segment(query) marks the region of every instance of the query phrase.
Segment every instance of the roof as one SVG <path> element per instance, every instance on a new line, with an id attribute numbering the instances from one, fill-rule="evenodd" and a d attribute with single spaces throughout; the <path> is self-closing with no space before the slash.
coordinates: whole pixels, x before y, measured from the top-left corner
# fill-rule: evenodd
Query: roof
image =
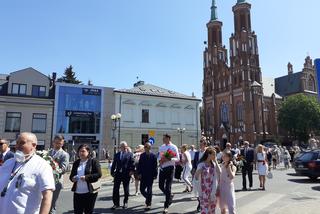
<path id="1" fill-rule="evenodd" d="M 273 93 L 274 94 L 275 94 L 275 98 L 281 99 L 282 98 L 279 94 L 275 93 L 275 87 L 274 79 L 272 78 L 267 77 L 263 77 L 262 79 L 263 85 L 263 90 L 264 96 L 269 97 L 271 97 Z"/>
<path id="2" fill-rule="evenodd" d="M 288 95 L 297 93 L 301 92 L 301 86 L 300 81 L 302 76 L 302 72 L 296 72 L 298 73 L 294 73 L 284 76 L 280 77 L 275 79 L 275 89 L 276 93 L 283 97 Z"/>
<path id="3" fill-rule="evenodd" d="M 30 71 L 36 72 L 44 76 L 49 79 L 49 77 L 37 70 L 31 67 L 29 67 L 24 69 L 23 69 L 12 72 L 9 74 L 11 75 L 19 72 Z"/>
<path id="4" fill-rule="evenodd" d="M 150 84 L 141 84 L 143 85 L 138 85 L 133 88 L 129 89 L 119 89 L 115 90 L 115 92 L 119 92 L 131 94 L 145 95 L 149 96 L 168 97 L 172 98 L 185 99 L 201 101 L 202 100 L 198 99 L 194 96 L 189 96 L 170 90 L 166 89 Z"/>

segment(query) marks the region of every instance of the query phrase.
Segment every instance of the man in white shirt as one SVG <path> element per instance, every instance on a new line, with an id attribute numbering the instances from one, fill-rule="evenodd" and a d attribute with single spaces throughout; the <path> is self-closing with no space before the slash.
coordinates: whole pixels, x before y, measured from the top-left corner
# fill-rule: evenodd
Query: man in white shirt
<path id="1" fill-rule="evenodd" d="M 52 198 L 52 193 L 55 188 L 54 181 L 52 174 L 52 168 L 46 161 L 39 156 L 35 154 L 36 150 L 37 140 L 36 136 L 31 133 L 25 132 L 20 134 L 16 142 L 16 151 L 15 158 L 8 160 L 0 169 L 0 190 L 1 194 L 0 199 L 0 214 L 23 214 L 27 213 L 38 214 L 49 214 Z"/>
<path id="2" fill-rule="evenodd" d="M 172 179 L 173 181 L 175 163 L 180 160 L 178 149 L 170 140 L 171 140 L 171 136 L 167 134 L 166 133 L 163 137 L 163 143 L 164 143 L 159 149 L 159 156 L 158 158 L 160 166 L 159 181 L 159 186 L 160 190 L 164 193 L 166 197 L 164 205 L 164 209 L 163 213 L 168 213 L 168 209 L 172 202 L 173 196 L 171 193 Z M 173 157 L 169 158 L 165 157 L 164 154 L 169 151 L 171 151 L 173 155 Z"/>

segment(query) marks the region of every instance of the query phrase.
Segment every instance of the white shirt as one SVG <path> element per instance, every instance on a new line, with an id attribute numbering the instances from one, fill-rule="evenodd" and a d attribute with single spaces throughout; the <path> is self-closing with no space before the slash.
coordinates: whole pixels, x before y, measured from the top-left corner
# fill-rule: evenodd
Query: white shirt
<path id="1" fill-rule="evenodd" d="M 80 179 L 77 182 L 77 187 L 75 192 L 79 194 L 87 193 L 89 192 L 87 182 L 85 181 L 83 181 Z M 77 171 L 77 176 L 80 178 L 80 177 L 85 175 L 85 171 L 86 165 L 88 161 L 81 162 L 81 160 L 78 168 Z"/>
<path id="2" fill-rule="evenodd" d="M 197 150 L 189 150 L 189 151 L 191 158 L 192 162 L 194 159 L 194 157 Z"/>
<path id="3" fill-rule="evenodd" d="M 171 150 L 176 153 L 176 157 L 172 158 L 171 161 L 168 161 L 164 163 L 159 167 L 164 168 L 171 166 L 175 166 L 175 162 L 180 160 L 178 149 L 175 145 L 170 142 L 168 145 L 164 144 L 161 147 L 160 145 L 159 151 L 159 155 L 158 160 L 160 160 L 163 155 L 166 151 L 170 149 Z"/>
<path id="4" fill-rule="evenodd" d="M 4 162 L 5 155 L 10 151 L 10 148 L 6 148 L 8 149 L 3 153 L 1 154 L 3 155 L 2 158 Z M 2 191 L 2 190 L 1 189 L 1 191 Z"/>
<path id="5" fill-rule="evenodd" d="M 52 169 L 50 165 L 43 159 L 39 155 L 35 155 L 25 164 L 19 164 L 22 165 L 16 176 L 12 179 L 8 186 L 7 192 L 5 197 L 0 197 L 0 213 L 3 214 L 24 214 L 26 213 L 35 214 L 39 213 L 39 211 L 42 199 L 42 192 L 46 190 L 54 190 L 55 186 Z M 15 159 L 9 159 L 0 169 L 0 191 L 2 191 L 7 184 L 11 173 L 16 163 Z M 17 189 L 16 187 L 17 183 L 21 183 Z M 17 163 L 15 169 L 17 169 L 18 164 Z"/>
<path id="6" fill-rule="evenodd" d="M 191 169 L 192 168 L 191 157 L 190 152 L 189 151 L 185 151 L 185 153 L 184 153 L 186 157 L 187 160 L 183 160 L 188 162 L 185 163 L 185 166 Z M 185 156 L 180 157 L 184 159 L 183 157 Z"/>

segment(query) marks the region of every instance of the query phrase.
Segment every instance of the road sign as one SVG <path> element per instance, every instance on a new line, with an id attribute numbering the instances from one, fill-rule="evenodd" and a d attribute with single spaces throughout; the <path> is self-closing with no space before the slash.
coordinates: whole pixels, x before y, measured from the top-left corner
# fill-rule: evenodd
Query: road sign
<path id="1" fill-rule="evenodd" d="M 155 143 L 155 139 L 151 137 L 152 138 L 148 138 L 150 139 L 148 140 L 151 145 L 153 145 Z"/>

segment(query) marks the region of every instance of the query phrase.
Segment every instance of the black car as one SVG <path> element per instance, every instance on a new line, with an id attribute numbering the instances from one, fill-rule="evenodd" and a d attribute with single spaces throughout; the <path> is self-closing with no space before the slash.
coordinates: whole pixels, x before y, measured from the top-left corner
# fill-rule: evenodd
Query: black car
<path id="1" fill-rule="evenodd" d="M 319 176 L 320 178 L 320 150 L 309 150 L 311 151 L 306 151 L 301 154 L 295 158 L 293 165 L 293 166 L 295 170 L 298 175 L 307 176 L 311 179 L 314 180 L 316 180 Z"/>

